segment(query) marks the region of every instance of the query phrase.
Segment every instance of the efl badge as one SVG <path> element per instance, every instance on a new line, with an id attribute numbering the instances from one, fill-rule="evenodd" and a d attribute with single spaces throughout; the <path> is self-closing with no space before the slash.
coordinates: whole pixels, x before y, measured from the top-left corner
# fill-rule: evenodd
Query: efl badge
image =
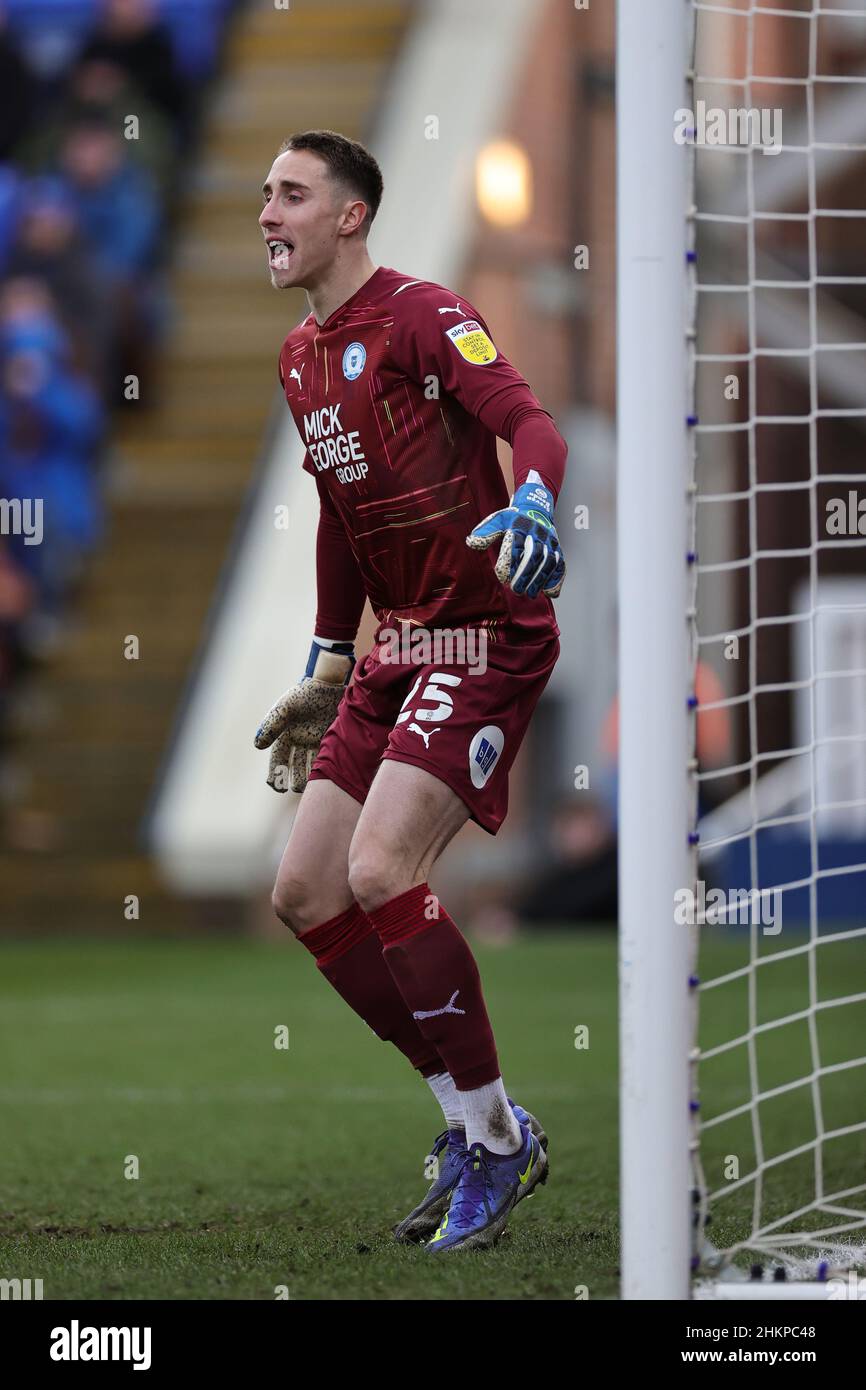
<path id="1" fill-rule="evenodd" d="M 479 789 L 484 787 L 497 763 L 504 744 L 504 734 L 498 726 L 485 726 L 474 735 L 469 747 L 469 765 L 472 784 Z"/>
<path id="2" fill-rule="evenodd" d="M 353 342 L 346 349 L 343 355 L 342 366 L 344 376 L 348 381 L 353 381 L 359 377 L 364 368 L 366 360 L 366 350 L 361 342 Z"/>
<path id="3" fill-rule="evenodd" d="M 486 365 L 496 360 L 498 354 L 495 346 L 477 320 L 468 319 L 445 332 L 465 360 L 476 365 Z"/>

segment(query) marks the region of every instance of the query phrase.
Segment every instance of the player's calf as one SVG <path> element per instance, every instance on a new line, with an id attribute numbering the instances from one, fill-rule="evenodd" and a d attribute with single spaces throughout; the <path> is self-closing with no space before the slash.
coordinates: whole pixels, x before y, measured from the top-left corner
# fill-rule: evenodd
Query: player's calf
<path id="1" fill-rule="evenodd" d="M 347 876 L 348 849 L 361 811 L 359 803 L 331 781 L 311 780 L 302 796 L 278 875 L 272 899 L 276 915 L 294 931 L 332 987 L 383 1041 L 391 1042 L 424 1077 L 446 1071 L 435 1047 L 424 1037 L 406 1006 L 383 959 L 381 943 L 363 909 L 353 899 Z"/>

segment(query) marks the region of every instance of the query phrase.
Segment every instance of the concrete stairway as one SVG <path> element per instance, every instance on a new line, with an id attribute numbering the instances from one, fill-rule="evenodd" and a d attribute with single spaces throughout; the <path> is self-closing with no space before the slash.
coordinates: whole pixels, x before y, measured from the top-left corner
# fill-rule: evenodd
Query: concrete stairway
<path id="1" fill-rule="evenodd" d="M 141 926 L 157 930 L 215 921 L 211 905 L 180 903 L 161 888 L 139 842 L 141 822 L 203 630 L 218 579 L 276 400 L 276 360 L 281 340 L 305 310 L 302 294 L 277 294 L 270 288 L 257 220 L 262 182 L 281 139 L 292 130 L 325 126 L 364 138 L 406 21 L 406 3 L 293 1 L 290 10 L 276 9 L 271 0 L 256 0 L 240 12 L 228 45 L 225 69 L 204 123 L 204 141 L 189 171 L 187 204 L 180 221 L 171 279 L 173 322 L 159 368 L 157 403 L 151 410 L 129 408 L 119 425 L 111 486 L 109 539 L 87 578 L 72 639 L 33 682 L 22 711 L 16 758 L 22 792 L 7 821 L 5 844 L 0 845 L 0 878 L 4 930 L 124 930 L 124 897 L 141 896 Z M 139 660 L 126 660 L 123 641 L 132 634 L 140 640 Z"/>

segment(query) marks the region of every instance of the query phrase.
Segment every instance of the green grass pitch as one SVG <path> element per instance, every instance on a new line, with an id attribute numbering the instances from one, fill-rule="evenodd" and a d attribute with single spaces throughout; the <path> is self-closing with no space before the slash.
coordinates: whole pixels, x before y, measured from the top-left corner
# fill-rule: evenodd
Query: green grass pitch
<path id="1" fill-rule="evenodd" d="M 294 943 L 247 941 L 6 942 L 0 949 L 4 1138 L 0 1159 L 0 1278 L 43 1278 L 45 1299 L 274 1299 L 283 1286 L 291 1299 L 573 1299 L 579 1285 L 594 1299 L 617 1297 L 618 1227 L 616 945 L 613 931 L 529 936 L 508 947 L 477 950 L 508 1090 L 539 1115 L 550 1135 L 551 1181 L 517 1211 L 497 1249 L 438 1258 L 391 1242 L 390 1228 L 424 1192 L 423 1160 L 441 1124 L 432 1096 L 406 1063 L 350 1013 Z M 850 991 L 856 943 L 843 944 L 823 977 L 826 994 Z M 779 1012 L 797 1005 L 792 981 L 779 987 Z M 589 1026 L 589 1048 L 574 1048 L 577 1025 Z M 730 1217 L 734 1233 L 747 1208 L 743 1200 Z M 279 1028 L 289 1030 L 288 1049 L 274 1047 Z M 863 1105 L 856 1068 L 847 1085 Z M 126 1177 L 131 1155 L 138 1161 L 138 1178 Z"/>

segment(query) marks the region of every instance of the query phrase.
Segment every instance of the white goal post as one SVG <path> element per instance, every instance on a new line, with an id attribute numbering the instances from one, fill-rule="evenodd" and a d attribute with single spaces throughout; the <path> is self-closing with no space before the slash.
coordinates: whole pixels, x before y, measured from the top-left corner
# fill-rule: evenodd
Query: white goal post
<path id="1" fill-rule="evenodd" d="M 687 764 L 690 740 L 687 704 L 689 661 L 686 485 L 688 476 L 687 381 L 683 338 L 687 319 L 686 220 L 687 162 L 672 137 L 672 111 L 685 103 L 686 31 L 684 0 L 619 0 L 617 23 L 617 502 L 619 614 L 620 1110 L 622 1289 L 626 1299 L 680 1299 L 689 1296 L 688 1054 L 690 1031 L 685 984 L 690 963 L 687 934 L 673 922 L 674 892 L 690 880 Z"/>
<path id="2" fill-rule="evenodd" d="M 854 1297 L 840 1277 L 866 1275 L 866 470 L 866 4 L 840 0 L 617 0 L 617 390 L 618 448 L 620 992 L 622 1295 L 629 1299 Z M 711 916 L 707 885 L 721 904 Z"/>

